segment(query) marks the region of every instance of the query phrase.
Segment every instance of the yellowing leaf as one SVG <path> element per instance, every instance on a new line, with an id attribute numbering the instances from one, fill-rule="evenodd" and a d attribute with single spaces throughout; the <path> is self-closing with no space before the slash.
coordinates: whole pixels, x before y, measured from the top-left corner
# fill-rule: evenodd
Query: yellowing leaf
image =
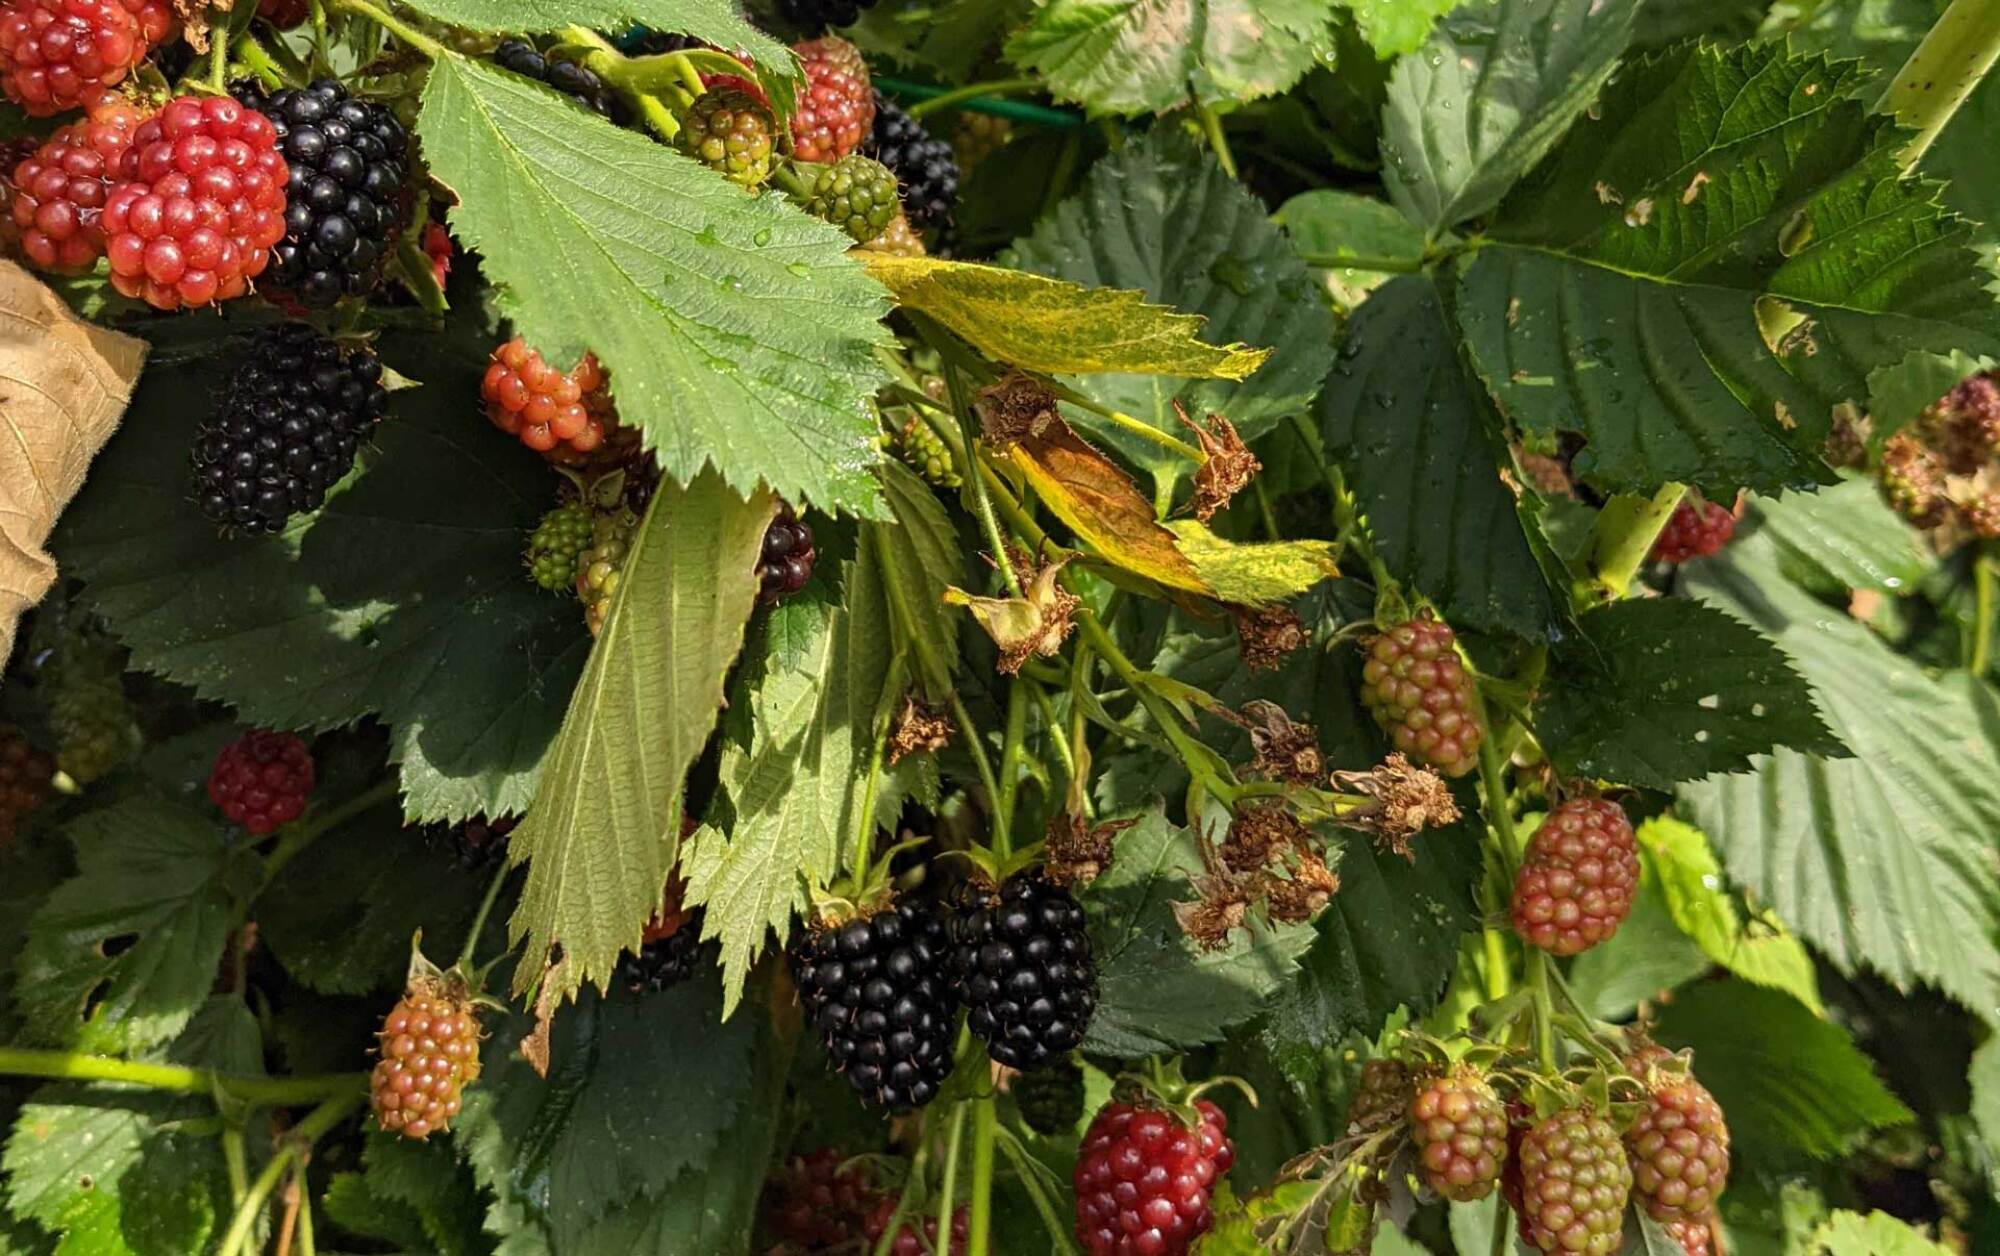
<path id="1" fill-rule="evenodd" d="M 37 603 L 55 580 L 56 564 L 43 548 L 58 516 L 81 485 L 92 460 L 118 426 L 148 349 L 143 341 L 98 328 L 76 317 L 51 290 L 18 265 L 0 260 L 0 316 L 10 328 L 0 346 L 0 418 L 8 438 L 0 442 L 0 658 L 11 652 L 20 613 Z"/>
<path id="2" fill-rule="evenodd" d="M 1219 348 L 1195 338 L 1205 320 L 1149 303 L 1136 291 L 1091 288 L 1010 269 L 923 257 L 911 258 L 869 252 L 864 259 L 872 276 L 889 288 L 899 305 L 931 316 L 995 360 L 1045 374 L 1109 372 L 1207 379 L 1244 380 L 1263 364 L 1271 351 L 1235 344 Z"/>
<path id="3" fill-rule="evenodd" d="M 1127 474 L 1058 419 L 1042 431 L 1006 448 L 1005 454 L 1042 499 L 1042 503 L 1104 558 L 1120 567 L 1171 588 L 1202 594 L 1212 591 L 1179 548 L 1174 534 L 1157 523 L 1152 507 Z"/>
<path id="4" fill-rule="evenodd" d="M 1178 539 L 1180 550 L 1218 599 L 1256 608 L 1296 597 L 1326 579 L 1338 577 L 1338 544 L 1322 540 L 1301 540 L 1267 543 L 1235 543 L 1217 536 L 1197 520 L 1181 520 L 1167 526 Z"/>

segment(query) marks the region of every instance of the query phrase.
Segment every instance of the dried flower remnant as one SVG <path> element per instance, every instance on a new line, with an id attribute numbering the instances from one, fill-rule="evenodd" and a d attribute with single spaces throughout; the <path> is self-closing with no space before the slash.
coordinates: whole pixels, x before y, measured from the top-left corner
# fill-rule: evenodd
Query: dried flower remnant
<path id="1" fill-rule="evenodd" d="M 1319 746 L 1317 732 L 1313 725 L 1294 721 L 1278 704 L 1260 699 L 1244 704 L 1235 720 L 1248 731 L 1255 756 L 1250 766 L 1251 773 L 1268 779 L 1301 785 L 1316 785 L 1324 774 L 1324 758 Z"/>
<path id="2" fill-rule="evenodd" d="M 1044 566 L 1035 566 L 1023 552 L 1016 551 L 1013 564 L 1024 590 L 1024 597 L 991 598 L 976 596 L 955 587 L 946 588 L 945 602 L 966 607 L 999 647 L 998 672 L 1014 676 L 1031 656 L 1055 657 L 1074 628 L 1074 615 L 1080 600 L 1062 587 L 1057 579 L 1068 558 L 1059 559 Z"/>
<path id="3" fill-rule="evenodd" d="M 1044 857 L 1044 874 L 1055 884 L 1067 887 L 1088 883 L 1103 873 L 1113 863 L 1115 835 L 1137 824 L 1136 818 L 1093 824 L 1081 814 L 1065 811 L 1057 814 L 1050 822 L 1045 836 Z"/>
<path id="4" fill-rule="evenodd" d="M 1380 846 L 1414 862 L 1411 840 L 1424 829 L 1456 823 L 1461 813 L 1443 778 L 1428 768 L 1412 764 L 1402 753 L 1392 753 L 1380 764 L 1368 770 L 1335 772 L 1331 778 L 1334 788 L 1369 798 L 1368 804 L 1341 813 L 1337 820 L 1342 826 L 1370 834 Z"/>
<path id="5" fill-rule="evenodd" d="M 907 695 L 888 742 L 888 763 L 893 766 L 910 754 L 935 753 L 945 748 L 957 731 L 956 725 L 948 713 L 928 705 L 913 693 Z"/>
<path id="6" fill-rule="evenodd" d="M 1261 463 L 1247 447 L 1230 421 L 1220 414 L 1210 413 L 1203 424 L 1195 422 L 1179 401 L 1175 399 L 1174 408 L 1182 423 L 1193 432 L 1205 458 L 1194 474 L 1194 494 L 1191 505 L 1196 518 L 1206 524 L 1252 481 L 1261 468 Z"/>
<path id="7" fill-rule="evenodd" d="M 995 446 L 1006 446 L 1041 435 L 1053 424 L 1061 421 L 1056 395 L 1042 382 L 1020 371 L 1012 371 L 981 390 L 973 406 L 981 421 L 983 439 Z"/>
<path id="8" fill-rule="evenodd" d="M 1291 654 L 1306 642 L 1304 624 L 1297 614 L 1283 606 L 1256 608 L 1231 606 L 1231 612 L 1238 638 L 1241 658 L 1254 674 L 1275 670 Z"/>

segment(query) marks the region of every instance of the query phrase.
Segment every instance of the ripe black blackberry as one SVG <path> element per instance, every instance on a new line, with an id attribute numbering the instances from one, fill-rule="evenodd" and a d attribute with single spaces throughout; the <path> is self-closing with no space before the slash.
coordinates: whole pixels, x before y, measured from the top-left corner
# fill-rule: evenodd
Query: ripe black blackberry
<path id="1" fill-rule="evenodd" d="M 350 470 L 361 444 L 371 435 L 387 407 L 380 360 L 366 350 L 346 350 L 304 324 L 286 323 L 263 332 L 225 384 L 214 413 L 197 428 L 192 454 L 196 492 L 201 511 L 211 520 L 226 527 L 265 532 L 280 531 L 292 514 L 318 509 L 330 488 Z"/>
<path id="2" fill-rule="evenodd" d="M 1038 869 L 1013 875 L 997 892 L 974 890 L 953 914 L 949 926 L 956 975 L 968 1010 L 968 1027 L 987 1043 L 992 1060 L 1023 1071 L 1045 1067 L 1080 1046 L 1097 1002 L 1097 976 L 1082 908 L 1067 890 L 1049 881 Z"/>
<path id="3" fill-rule="evenodd" d="M 671 931 L 658 934 L 649 927 L 639 952 L 624 954 L 620 959 L 619 979 L 634 995 L 661 991 L 689 980 L 705 965 L 713 966 L 719 956 L 719 945 L 713 941 L 704 942 L 701 937 L 704 915 L 702 909 L 696 908 L 691 912 L 679 914 Z"/>
<path id="4" fill-rule="evenodd" d="M 960 168 L 951 143 L 928 133 L 918 121 L 879 92 L 875 92 L 875 116 L 872 134 L 861 150 L 896 174 L 904 211 L 918 229 L 945 228 L 953 218 L 960 185 Z"/>
<path id="5" fill-rule="evenodd" d="M 947 947 L 941 915 L 930 902 L 906 899 L 873 915 L 805 934 L 788 947 L 788 960 L 811 1031 L 818 1037 L 836 1070 L 855 1088 L 864 1104 L 894 1112 L 918 1108 L 932 1100 L 950 1073 L 958 997 L 949 976 Z"/>
<path id="6" fill-rule="evenodd" d="M 862 11 L 873 7 L 877 0 L 777 0 L 776 6 L 779 14 L 786 23 L 798 29 L 801 34 L 809 37 L 823 33 L 827 28 L 848 26 L 858 21 Z"/>
<path id="7" fill-rule="evenodd" d="M 400 223 L 410 144 L 407 131 L 387 106 L 353 99 L 339 82 L 323 79 L 303 88 L 288 88 L 267 96 L 252 82 L 234 88 L 238 99 L 272 119 L 289 172 L 285 211 L 286 235 L 273 251 L 265 283 L 309 306 L 327 306 L 344 295 L 363 295 L 376 285 L 383 257 L 389 252 Z"/>
<path id="8" fill-rule="evenodd" d="M 526 40 L 510 39 L 501 42 L 494 50 L 493 60 L 503 68 L 542 83 L 577 100 L 586 107 L 617 122 L 623 121 L 623 107 L 600 76 L 577 62 L 547 57 Z"/>
<path id="9" fill-rule="evenodd" d="M 799 591 L 811 577 L 816 560 L 813 534 L 809 526 L 798 519 L 790 506 L 781 506 L 776 517 L 767 530 L 756 574 L 760 583 L 759 600 L 766 605 L 772 605 Z"/>
<path id="10" fill-rule="evenodd" d="M 1045 1135 L 1056 1136 L 1073 1133 L 1083 1115 L 1085 1100 L 1085 1082 L 1081 1069 L 1067 1058 L 1043 1068 L 1020 1074 L 1011 1084 L 1011 1091 L 1024 1120 L 1030 1128 Z"/>

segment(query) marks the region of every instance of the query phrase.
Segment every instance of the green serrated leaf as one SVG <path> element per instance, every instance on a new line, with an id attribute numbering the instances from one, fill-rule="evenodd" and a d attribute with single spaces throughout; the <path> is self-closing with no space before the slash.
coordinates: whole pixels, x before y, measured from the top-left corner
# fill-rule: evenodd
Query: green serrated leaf
<path id="1" fill-rule="evenodd" d="M 1217 536 L 1197 520 L 1181 520 L 1166 525 L 1175 536 L 1181 551 L 1216 598 L 1228 603 L 1256 607 L 1289 601 L 1328 579 L 1339 578 L 1336 543 L 1312 540 L 1260 542 L 1233 542 Z"/>
<path id="2" fill-rule="evenodd" d="M 226 1169 L 215 1139 L 164 1132 L 147 1139 L 136 1161 L 117 1184 L 119 1227 L 122 1240 L 135 1256 L 179 1256 L 204 1251 L 228 1223 L 230 1209 Z"/>
<path id="3" fill-rule="evenodd" d="M 656 914 L 678 847 L 684 777 L 713 729 L 726 674 L 742 645 L 744 626 L 756 601 L 755 563 L 774 507 L 767 492 L 745 501 L 711 472 L 684 488 L 662 484 L 628 553 L 615 600 L 546 765 L 536 805 L 509 839 L 509 859 L 529 864 L 528 876 L 509 926 L 510 937 L 528 944 L 513 981 L 518 993 L 540 979 L 556 944 L 562 947 L 562 963 L 548 977 L 554 994 L 565 997 L 591 982 L 606 987 L 622 950 L 637 948 L 645 924 Z"/>
<path id="4" fill-rule="evenodd" d="M 1754 756 L 1784 745 L 1806 754 L 1840 758 L 1846 751 L 1816 710 L 1811 689 L 1777 647 L 1749 626 L 1714 607 L 1681 599 L 1619 600 L 1582 616 L 1583 638 L 1559 651 L 1536 710 L 1536 728 L 1558 769 L 1566 775 L 1600 778 L 1661 790 L 1715 773 L 1743 771 Z"/>
<path id="5" fill-rule="evenodd" d="M 61 1084 L 43 1087 L 20 1109 L 0 1162 L 8 1209 L 15 1215 L 59 1231 L 69 1227 L 65 1214 L 78 1203 L 95 1196 L 116 1203 L 119 1180 L 141 1160 L 143 1148 L 165 1120 L 189 1107 L 188 1101 L 130 1089 Z M 117 1226 L 115 1206 L 111 1226 Z"/>
<path id="6" fill-rule="evenodd" d="M 1164 112 L 1191 99 L 1204 104 L 1258 98 L 1287 90 L 1315 64 L 1317 50 L 1330 47 L 1331 8 L 1321 0 L 1047 0 L 1005 46 L 1012 63 L 1043 78 L 1052 94 L 1102 112 L 1128 114 Z"/>
<path id="7" fill-rule="evenodd" d="M 1836 1158 L 1866 1131 L 1907 1123 L 1914 1116 L 1877 1078 L 1869 1061 L 1839 1027 L 1819 1018 L 1787 994 L 1733 980 L 1693 984 L 1661 1009 L 1654 1036 L 1669 1049 L 1693 1048 L 1694 1072 L 1727 1112 L 1734 1150 L 1746 1162 L 1779 1165 L 1795 1162 L 1800 1154 L 1819 1159 Z"/>
<path id="8" fill-rule="evenodd" d="M 1379 57 L 1388 58 L 1410 53 L 1422 46 L 1438 19 L 1456 8 L 1456 0 L 1336 0 L 1351 11 L 1360 34 Z"/>
<path id="9" fill-rule="evenodd" d="M 39 1040 L 99 1052 L 124 1052 L 164 1041 L 178 1034 L 208 997 L 236 910 L 244 869 L 222 826 L 209 817 L 160 800 L 130 799 L 80 816 L 67 829 L 79 857 L 77 875 L 55 890 L 36 913 L 18 963 L 20 1007 L 32 1035 Z"/>
<path id="10" fill-rule="evenodd" d="M 878 555 L 886 599 L 895 631 L 895 648 L 914 660 L 915 672 L 931 702 L 946 702 L 961 656 L 953 618 L 945 612 L 943 597 L 945 588 L 968 583 L 958 535 L 942 503 L 926 484 L 900 462 L 887 461 L 877 469 L 894 526 L 865 528 L 867 541 L 881 547 Z"/>
<path id="11" fill-rule="evenodd" d="M 1313 267 L 1400 272 L 1415 271 L 1425 255 L 1425 238 L 1394 206 L 1377 198 L 1329 189 L 1317 189 L 1292 196 L 1272 217 L 1283 228 L 1300 257 Z"/>
<path id="12" fill-rule="evenodd" d="M 751 196 L 675 151 L 595 117 L 580 116 L 550 89 L 450 54 L 433 63 L 418 126 L 430 171 L 459 196 L 451 217 L 455 236 L 480 258 L 515 329 L 552 361 L 574 362 L 589 350 L 605 365 L 622 422 L 639 428 L 667 474 L 686 483 L 710 465 L 743 494 L 766 484 L 790 501 L 865 513 L 878 511 L 870 395 L 885 377 L 872 352 L 887 341 L 884 295 L 846 252 L 852 240 L 772 194 Z"/>
<path id="13" fill-rule="evenodd" d="M 1033 0 L 880 0 L 862 12 L 859 22 L 845 29 L 846 36 L 869 55 L 871 63 L 883 60 L 931 70 L 941 82 L 971 81 L 986 55 L 998 44 L 1000 37 L 1032 10 Z"/>
<path id="14" fill-rule="evenodd" d="M 1629 68 L 1545 165 L 1504 203 L 1488 244 L 1459 272 L 1455 309 L 1475 364 L 1502 408 L 1522 428 L 1539 433 L 1581 432 L 1589 442 L 1573 463 L 1577 475 L 1605 491 L 1649 493 L 1667 480 L 1697 484 L 1714 500 L 1729 500 L 1737 489 L 1807 486 L 1829 478 L 1818 456 L 1836 404 L 1866 401 L 1871 370 L 1901 363 L 1912 351 L 2000 353 L 2000 315 L 1966 223 L 1936 206 L 1936 187 L 1900 177 L 1897 130 L 1846 93 L 1858 79 L 1855 65 L 1795 54 L 1775 41 L 1727 49 L 1689 44 Z"/>
<path id="15" fill-rule="evenodd" d="M 1712 960 L 1745 980 L 1790 994 L 1815 1013 L 1824 1015 L 1812 959 L 1803 945 L 1778 921 L 1760 918 L 1744 923 L 1732 898 L 1723 890 L 1723 874 L 1704 833 L 1666 815 L 1642 823 L 1635 834 L 1674 922 Z"/>
<path id="16" fill-rule="evenodd" d="M 1713 839 L 1733 879 L 1755 894 L 1843 973 L 1874 969 L 1900 988 L 1930 982 L 1982 1017 L 2000 1004 L 2000 883 L 1987 856 L 1993 832 L 2000 829 L 2000 759 L 1992 731 L 2000 719 L 1989 693 L 1960 677 L 1936 680 L 1876 638 L 1866 627 L 1818 601 L 1783 578 L 1774 543 L 1759 533 L 1735 543 L 1725 557 L 1687 571 L 1690 592 L 1751 622 L 1774 639 L 1811 683 L 1832 731 L 1855 753 L 1852 759 L 1828 761 L 1786 750 L 1756 762 L 1753 772 L 1684 785 L 1679 792 L 1693 822 Z"/>
<path id="17" fill-rule="evenodd" d="M 1510 186 L 1540 160 L 1590 104 L 1628 42 L 1639 0 L 1506 0 L 1496 5 L 1463 7 L 1434 32 L 1424 46 L 1396 62 L 1383 115 L 1384 180 L 1392 202 L 1430 236 L 1494 209 Z"/>
<path id="18" fill-rule="evenodd" d="M 1968 1071 L 1970 1094 L 1969 1112 L 1980 1139 L 1991 1154 L 2000 1150 L 2000 1038 L 1989 1038 L 1973 1054 Z"/>
<path id="19" fill-rule="evenodd" d="M 1546 636 L 1556 620 L 1557 608 L 1524 529 L 1514 496 L 1499 477 L 1505 453 L 1489 431 L 1486 404 L 1461 365 L 1434 288 L 1422 277 L 1396 278 L 1373 294 L 1355 315 L 1317 405 L 1316 416 L 1329 454 L 1343 464 L 1380 556 L 1391 572 L 1437 603 L 1453 623 L 1534 638 Z"/>
<path id="20" fill-rule="evenodd" d="M 1809 1256 L 1946 1256 L 1952 1249 L 1932 1241 L 1905 1221 L 1877 1210 L 1864 1215 L 1838 1209 L 1809 1239 Z"/>
<path id="21" fill-rule="evenodd" d="M 1313 929 L 1302 925 L 1279 925 L 1235 932 L 1222 949 L 1197 951 L 1175 922 L 1171 904 L 1196 897 L 1186 881 L 1203 870 L 1192 834 L 1169 823 L 1157 805 L 1118 838 L 1113 866 L 1093 883 L 1086 900 L 1093 951 L 1098 963 L 1099 1003 L 1082 1047 L 1087 1053 L 1129 1060 L 1219 1040 L 1226 1029 L 1258 1014 L 1271 995 L 1294 977 L 1300 955 L 1314 943 Z"/>
<path id="22" fill-rule="evenodd" d="M 341 1173 L 333 1176 L 320 1202 L 328 1217 L 340 1229 L 362 1237 L 375 1239 L 409 1251 L 426 1251 L 432 1243 L 416 1211 L 406 1203 L 389 1199 L 373 1192 L 363 1173 Z"/>
<path id="23" fill-rule="evenodd" d="M 681 865 L 688 879 L 688 903 L 706 905 L 703 936 L 720 940 L 726 988 L 725 1016 L 734 1011 L 750 969 L 771 931 L 784 938 L 793 913 L 805 906 L 811 887 L 824 884 L 859 856 L 875 825 L 862 803 L 879 768 L 878 750 L 892 702 L 901 697 L 908 673 L 906 660 L 892 655 L 891 615 L 880 562 L 882 546 L 865 543 L 846 580 L 845 605 L 811 610 L 811 647 L 790 658 L 769 657 L 754 689 L 733 704 L 748 709 L 753 725 L 748 745 L 732 742 L 723 749 L 719 778 L 734 817 L 727 834 L 707 826 L 694 836 Z"/>
<path id="24" fill-rule="evenodd" d="M 85 579 L 83 598 L 132 647 L 134 667 L 193 686 L 201 696 L 233 705 L 246 722 L 277 728 L 331 728 L 378 713 L 391 725 L 411 817 L 454 820 L 519 813 L 533 796 L 536 772 L 584 658 L 588 640 L 574 603 L 542 593 L 522 575 L 520 551 L 552 495 L 543 461 L 497 437 L 466 411 L 486 365 L 487 334 L 468 317 L 439 334 L 387 334 L 376 344 L 386 363 L 427 386 L 395 393 L 367 464 L 322 510 L 275 537 L 222 537 L 195 505 L 185 459 L 200 408 L 188 399 L 209 395 L 218 363 L 208 355 L 148 368 L 123 427 L 92 466 L 89 481 L 65 515 L 52 547 L 66 571 Z"/>
<path id="25" fill-rule="evenodd" d="M 210 996 L 168 1050 L 172 1062 L 240 1076 L 254 1076 L 265 1073 L 262 1032 L 256 1017 L 242 996 L 237 994 L 218 994 Z"/>
<path id="26" fill-rule="evenodd" d="M 1851 473 L 1840 484 L 1815 493 L 1794 493 L 1775 499 L 1758 496 L 1750 499 L 1746 516 L 1777 545 L 1784 568 L 1810 587 L 1842 595 L 1849 590 L 1872 589 L 1890 593 L 1913 591 L 1932 561 L 1918 537 L 1883 501 L 1878 485 L 1869 477 Z"/>
<path id="27" fill-rule="evenodd" d="M 1914 350 L 1898 362 L 1877 367 L 1868 374 L 1867 412 L 1871 423 L 1870 443 L 1883 439 L 1913 419 L 1965 379 L 1994 369 L 1997 359 L 1987 355 L 1976 356 L 1955 349 L 1942 353 Z"/>
<path id="28" fill-rule="evenodd" d="M 1313 295 L 1312 277 L 1271 222 L 1265 205 L 1183 135 L 1163 125 L 1096 163 L 1080 189 L 1013 246 L 1014 262 L 1027 270 L 1100 289 L 1138 290 L 1151 302 L 1203 317 L 1202 338 L 1217 345 L 1237 341 L 1269 348 L 1270 358 L 1248 378 L 1172 381 L 1149 375 L 1097 374 L 1072 377 L 1068 383 L 1091 398 L 1183 440 L 1193 441 L 1172 406 L 1178 400 L 1197 421 L 1211 413 L 1223 414 L 1250 441 L 1306 407 L 1322 381 L 1324 350 L 1333 337 L 1333 317 Z M 1186 459 L 1077 408 L 1068 413 L 1078 426 L 1166 484 L 1193 470 Z"/>

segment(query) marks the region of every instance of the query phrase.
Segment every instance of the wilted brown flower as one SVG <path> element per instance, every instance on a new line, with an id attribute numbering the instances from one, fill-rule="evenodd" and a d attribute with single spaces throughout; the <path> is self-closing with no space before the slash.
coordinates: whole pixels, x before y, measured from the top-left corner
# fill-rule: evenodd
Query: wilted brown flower
<path id="1" fill-rule="evenodd" d="M 1326 907 L 1340 886 L 1338 877 L 1317 854 L 1300 853 L 1288 879 L 1271 876 L 1266 878 L 1265 895 L 1271 919 L 1285 923 L 1303 923 L 1310 920 Z"/>
<path id="2" fill-rule="evenodd" d="M 956 726 L 949 714 L 925 703 L 913 693 L 907 695 L 888 742 L 888 761 L 892 766 L 908 755 L 918 753 L 936 753 L 944 748 L 957 731 Z"/>
<path id="3" fill-rule="evenodd" d="M 1137 824 L 1136 819 L 1116 820 L 1093 825 L 1081 815 L 1063 810 L 1050 821 L 1045 837 L 1044 872 L 1057 885 L 1070 886 L 1091 882 L 1113 863 L 1115 835 Z"/>
<path id="4" fill-rule="evenodd" d="M 1336 789 L 1363 795 L 1371 802 L 1339 814 L 1337 823 L 1372 835 L 1379 845 L 1413 861 L 1412 838 L 1426 828 L 1454 823 L 1461 814 L 1443 779 L 1432 770 L 1414 765 L 1400 753 L 1394 753 L 1370 770 L 1335 772 L 1331 780 Z"/>
<path id="5" fill-rule="evenodd" d="M 1198 875 L 1190 879 L 1198 897 L 1193 902 L 1174 902 L 1172 909 L 1177 925 L 1201 950 L 1215 950 L 1225 946 L 1232 931 L 1244 925 L 1250 904 L 1260 894 L 1262 877 L 1239 877 L 1224 873 Z"/>
<path id="6" fill-rule="evenodd" d="M 1243 805 L 1232 819 L 1218 853 L 1222 865 L 1233 872 L 1247 874 L 1265 870 L 1288 849 L 1309 839 L 1310 833 L 1282 802 L 1276 800 Z"/>
<path id="7" fill-rule="evenodd" d="M 974 409 L 981 421 L 983 439 L 995 446 L 1005 446 L 1039 435 L 1060 419 L 1057 397 L 1046 385 L 1023 372 L 1011 371 L 995 382 L 982 389 L 974 403 Z"/>
<path id="8" fill-rule="evenodd" d="M 1229 420 L 1222 415 L 1210 413 L 1203 424 L 1197 424 L 1177 398 L 1173 404 L 1180 421 L 1193 432 L 1205 457 L 1194 476 L 1194 494 L 1191 504 L 1195 516 L 1205 524 L 1261 471 L 1261 463 L 1248 449 Z"/>
<path id="9" fill-rule="evenodd" d="M 1314 726 L 1294 721 L 1275 703 L 1260 699 L 1245 704 L 1238 713 L 1238 722 L 1248 730 L 1255 755 L 1249 771 L 1266 778 L 1301 785 L 1316 785 L 1324 774 L 1324 762 Z"/>
<path id="10" fill-rule="evenodd" d="M 1233 605 L 1230 609 L 1239 639 L 1240 656 L 1254 674 L 1275 670 L 1294 651 L 1304 644 L 1306 635 L 1302 620 L 1291 610 L 1281 605 L 1258 609 Z"/>
<path id="11" fill-rule="evenodd" d="M 1037 568 L 1023 552 L 1015 551 L 1014 565 L 1026 597 L 989 598 L 972 595 L 953 586 L 945 591 L 945 602 L 967 607 L 1002 652 L 997 667 L 1002 674 L 1014 675 L 1028 658 L 1035 655 L 1056 656 L 1074 627 L 1073 616 L 1080 599 L 1061 587 L 1058 577 L 1067 557 Z"/>

